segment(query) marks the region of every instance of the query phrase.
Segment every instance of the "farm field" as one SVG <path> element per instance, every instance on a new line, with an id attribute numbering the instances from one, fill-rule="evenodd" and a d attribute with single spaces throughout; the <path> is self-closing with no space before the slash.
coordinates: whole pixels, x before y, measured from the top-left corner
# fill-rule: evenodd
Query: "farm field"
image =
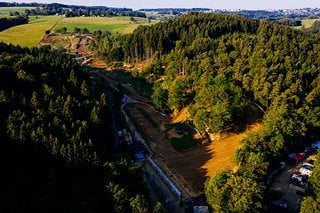
<path id="1" fill-rule="evenodd" d="M 306 28 L 310 28 L 315 21 L 319 21 L 320 19 L 305 19 L 307 20 L 302 20 L 302 26 L 304 26 Z"/>
<path id="2" fill-rule="evenodd" d="M 24 13 L 26 9 L 34 9 L 34 7 L 0 7 L 0 18 L 6 17 L 10 17 L 10 13 L 11 11 L 15 12 L 19 12 L 20 14 Z"/>
<path id="3" fill-rule="evenodd" d="M 72 32 L 75 27 L 82 28 L 80 29 L 87 28 L 91 33 L 97 30 L 106 31 L 113 33 L 119 33 L 126 34 L 131 33 L 140 25 L 147 25 L 152 24 L 157 22 L 155 21 L 149 23 L 148 19 L 144 18 L 135 18 L 134 22 L 130 21 L 130 17 L 82 17 L 64 18 L 61 16 L 30 16 L 29 24 L 22 25 L 13 27 L 4 31 L 0 32 L 0 40 L 6 43 L 10 43 L 15 45 L 19 45 L 23 47 L 31 47 L 35 46 L 40 42 L 43 37 L 46 30 L 53 28 L 52 30 L 64 27 L 66 27 L 68 32 Z M 54 25 L 57 23 L 57 26 Z"/>
<path id="4" fill-rule="evenodd" d="M 38 18 L 31 16 L 28 24 L 16 26 L 1 32 L 0 33 L 0 41 L 2 41 L 6 43 L 10 43 L 15 45 L 19 45 L 23 47 L 32 47 L 37 45 L 44 35 L 46 30 L 48 30 L 57 22 L 62 18 L 59 16 L 38 16 Z"/>
<path id="5" fill-rule="evenodd" d="M 293 28 L 297 29 L 301 29 L 302 27 L 303 25 L 303 27 L 307 29 L 310 28 L 315 21 L 319 21 L 320 19 L 304 19 L 306 20 L 301 20 L 302 24 L 302 26 L 298 26 Z"/>
<path id="6" fill-rule="evenodd" d="M 83 29 L 83 28 L 87 28 L 91 33 L 98 30 L 104 31 L 108 31 L 115 34 L 116 33 L 126 34 L 131 33 L 140 25 L 148 25 L 150 24 L 147 18 L 134 18 L 135 20 L 134 22 L 130 21 L 130 17 L 73 17 L 71 18 L 66 18 L 57 25 L 56 29 L 66 27 L 68 32 L 72 32 L 76 26 L 77 27 Z"/>

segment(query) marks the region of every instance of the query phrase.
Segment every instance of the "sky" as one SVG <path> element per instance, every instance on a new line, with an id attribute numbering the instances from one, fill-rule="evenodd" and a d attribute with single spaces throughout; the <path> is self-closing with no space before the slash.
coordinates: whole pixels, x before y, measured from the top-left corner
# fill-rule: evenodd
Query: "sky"
<path id="1" fill-rule="evenodd" d="M 56 2 L 65 4 L 98 6 L 119 7 L 123 7 L 135 9 L 148 8 L 182 8 L 203 7 L 215 9 L 254 9 L 252 10 L 261 9 L 287 9 L 304 8 L 308 7 L 315 8 L 315 7 L 320 8 L 320 0 L 84 0 L 29 0 L 0 0 L 6 2 L 28 2 L 51 3 Z"/>

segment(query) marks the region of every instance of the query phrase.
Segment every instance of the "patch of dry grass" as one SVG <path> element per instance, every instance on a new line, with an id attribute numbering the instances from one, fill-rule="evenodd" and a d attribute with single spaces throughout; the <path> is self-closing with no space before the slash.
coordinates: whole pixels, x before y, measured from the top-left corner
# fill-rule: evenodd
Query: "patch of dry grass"
<path id="1" fill-rule="evenodd" d="M 211 177 L 215 174 L 224 170 L 229 169 L 234 171 L 237 170 L 237 165 L 235 161 L 235 154 L 238 149 L 242 146 L 241 142 L 244 137 L 251 131 L 256 131 L 258 130 L 263 126 L 259 123 L 258 123 L 251 125 L 247 130 L 241 133 L 237 134 L 233 133 L 226 137 L 218 141 L 213 142 L 210 149 L 211 157 L 211 159 L 206 162 L 201 168 L 208 172 L 207 173 L 207 177 Z"/>

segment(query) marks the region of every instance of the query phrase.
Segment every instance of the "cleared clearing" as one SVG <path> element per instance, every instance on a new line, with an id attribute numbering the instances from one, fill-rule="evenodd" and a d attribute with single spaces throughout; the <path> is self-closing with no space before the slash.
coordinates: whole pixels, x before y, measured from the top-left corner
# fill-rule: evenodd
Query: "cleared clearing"
<path id="1" fill-rule="evenodd" d="M 304 26 L 304 28 L 310 28 L 315 21 L 319 21 L 320 19 L 305 19 L 307 20 L 302 20 L 302 26 Z"/>
<path id="2" fill-rule="evenodd" d="M 302 26 L 293 27 L 296 29 L 302 29 L 303 26 L 306 30 L 307 29 L 310 28 L 315 21 L 320 21 L 320 19 L 303 19 L 305 20 L 301 20 L 302 24 Z"/>
<path id="3" fill-rule="evenodd" d="M 260 123 L 256 123 L 249 126 L 249 128 L 245 131 L 241 133 L 237 134 L 231 134 L 224 138 L 218 141 L 213 142 L 211 148 L 210 146 L 208 151 L 211 153 L 211 158 L 200 168 L 206 171 L 206 175 L 207 177 L 211 177 L 215 174 L 224 170 L 229 169 L 234 171 L 237 170 L 237 164 L 235 163 L 235 159 L 234 159 L 236 151 L 242 146 L 241 142 L 244 137 L 251 131 L 256 131 L 260 129 L 262 127 Z"/>
<path id="4" fill-rule="evenodd" d="M 27 24 L 16 26 L 8 29 L 4 31 L 0 32 L 0 41 L 2 41 L 6 43 L 10 43 L 15 45 L 19 45 L 23 47 L 31 47 L 36 46 L 41 39 L 42 39 L 45 34 L 45 31 L 50 29 L 54 24 L 60 20 L 61 20 L 61 16 L 40 16 L 36 17 L 30 17 L 30 22 Z"/>
<path id="5" fill-rule="evenodd" d="M 167 128 L 175 122 L 180 122 L 189 117 L 187 107 L 180 112 L 179 112 L 173 121 L 168 117 L 164 117 L 160 115 L 151 108 L 140 105 L 138 107 L 144 107 L 144 110 L 149 114 L 152 119 L 160 124 L 161 128 L 154 128 L 150 123 L 137 109 L 137 106 L 128 107 L 128 111 L 139 126 L 139 129 L 143 129 L 143 132 L 148 135 L 148 139 L 152 148 L 155 152 L 154 159 L 164 168 L 166 172 L 172 179 L 175 182 L 187 192 L 193 196 L 203 193 L 205 180 L 217 173 L 227 169 L 234 170 L 238 169 L 234 158 L 236 151 L 242 146 L 241 141 L 247 135 L 249 131 L 260 129 L 262 125 L 258 122 L 253 122 L 242 132 L 238 134 L 232 133 L 221 135 L 220 140 L 212 142 L 208 142 L 197 146 L 190 150 L 182 152 L 177 152 L 170 143 L 171 137 L 176 137 L 174 128 Z"/>

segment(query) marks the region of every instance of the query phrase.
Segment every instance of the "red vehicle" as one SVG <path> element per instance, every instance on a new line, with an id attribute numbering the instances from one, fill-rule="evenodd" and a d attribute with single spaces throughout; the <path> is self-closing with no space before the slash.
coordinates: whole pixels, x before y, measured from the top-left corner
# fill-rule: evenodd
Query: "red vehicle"
<path id="1" fill-rule="evenodd" d="M 297 162 L 300 161 L 303 159 L 304 159 L 304 158 L 306 154 L 305 152 L 302 152 L 297 154 L 292 158 Z"/>

